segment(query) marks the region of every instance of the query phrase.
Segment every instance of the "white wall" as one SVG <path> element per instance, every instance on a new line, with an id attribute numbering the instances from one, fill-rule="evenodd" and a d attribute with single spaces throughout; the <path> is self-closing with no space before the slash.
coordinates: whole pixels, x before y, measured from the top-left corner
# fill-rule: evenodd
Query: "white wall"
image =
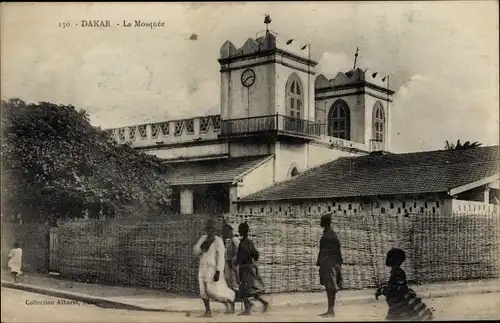
<path id="1" fill-rule="evenodd" d="M 353 213 L 370 212 L 377 214 L 384 214 L 401 215 L 406 212 L 410 213 L 435 212 L 436 214 L 444 212 L 443 201 L 437 196 L 428 196 L 430 197 L 417 199 L 410 197 L 404 197 L 389 199 L 383 199 L 373 200 L 367 203 L 358 198 L 346 199 L 327 199 L 319 201 L 298 200 L 294 203 L 286 201 L 246 203 L 239 204 L 239 213 L 244 214 L 262 214 L 262 209 L 264 210 L 263 214 L 267 214 L 278 213 L 280 208 L 284 212 L 291 215 L 304 213 L 309 214 L 317 214 L 332 213 L 332 215 L 351 212 Z"/>
<path id="2" fill-rule="evenodd" d="M 269 56 L 240 61 L 229 64 L 230 71 L 221 73 L 221 117 L 224 119 L 230 119 L 251 117 L 255 116 L 272 115 L 276 113 L 274 109 L 274 88 L 275 64 L 269 64 L 257 66 L 245 66 L 268 61 L 273 57 Z M 247 68 L 251 68 L 255 72 L 256 78 L 254 84 L 248 88 L 244 86 L 241 81 L 241 75 Z"/>
<path id="3" fill-rule="evenodd" d="M 348 151 L 344 151 L 336 149 L 331 149 L 322 145 L 315 144 L 310 142 L 309 147 L 308 162 L 309 168 L 316 167 L 339 158 L 342 157 L 353 157 L 358 156 L 361 154 L 353 153 Z"/>
<path id="4" fill-rule="evenodd" d="M 112 136 L 120 143 L 130 142 L 132 147 L 136 148 L 141 147 L 155 146 L 157 143 L 170 144 L 193 142 L 200 140 L 212 140 L 217 139 L 221 129 L 214 127 L 214 120 L 220 116 L 202 116 L 193 118 L 181 120 L 172 120 L 161 122 L 151 123 L 112 129 L 108 129 L 112 132 Z M 164 134 L 162 129 L 160 128 L 155 138 L 153 135 L 153 127 L 162 127 L 165 125 L 168 130 L 168 134 Z M 201 131 L 200 126 L 202 119 L 209 122 L 207 130 L 203 132 Z M 175 134 L 176 124 L 179 124 L 182 123 L 182 132 L 177 135 Z M 193 126 L 193 130 L 190 134 L 187 130 L 187 122 L 192 122 Z M 141 136 L 140 129 L 145 130 L 146 136 Z M 134 138 L 131 137 L 132 132 L 136 132 Z M 124 134 L 126 138 L 121 138 L 120 133 Z"/>
<path id="5" fill-rule="evenodd" d="M 281 142 L 277 142 L 276 145 L 277 150 L 276 155 L 275 174 L 277 182 L 283 181 L 289 179 L 288 175 L 290 171 L 292 166 L 296 166 L 300 173 L 304 172 L 307 168 L 307 144 L 293 144 Z"/>
<path id="6" fill-rule="evenodd" d="M 180 208 L 181 214 L 193 214 L 194 201 L 193 196 L 193 192 L 192 188 L 188 187 L 184 187 L 180 189 Z"/>
<path id="7" fill-rule="evenodd" d="M 229 152 L 231 157 L 254 156 L 273 154 L 274 152 L 272 145 L 270 145 L 263 143 L 259 143 L 251 142 L 253 143 L 239 142 L 229 142 Z"/>
<path id="8" fill-rule="evenodd" d="M 169 147 L 164 149 L 158 148 L 160 149 L 144 151 L 145 153 L 156 156 L 159 158 L 167 160 L 169 159 L 186 158 L 192 158 L 208 156 L 215 155 L 225 155 L 229 153 L 228 144 L 226 143 L 220 143 L 222 144 L 217 144 L 194 146 L 173 148 Z"/>
<path id="9" fill-rule="evenodd" d="M 228 65 L 223 65 L 223 68 L 229 67 L 232 71 L 221 73 L 221 116 L 223 119 L 242 118 L 256 116 L 280 114 L 285 115 L 285 103 L 286 83 L 290 75 L 295 72 L 299 77 L 302 83 L 304 99 L 304 119 L 314 120 L 314 75 L 310 75 L 308 79 L 307 64 L 297 62 L 278 53 L 273 55 L 234 62 Z M 256 73 L 256 79 L 253 85 L 247 88 L 241 84 L 241 75 L 247 68 L 251 68 Z M 279 64 L 273 63 L 257 66 L 248 66 L 255 64 L 263 63 L 270 60 L 274 60 L 282 62 L 287 65 L 299 68 L 305 71 L 298 70 Z M 315 71 L 311 66 L 310 71 Z"/>
<path id="10" fill-rule="evenodd" d="M 370 150 L 370 140 L 374 139 L 373 134 L 373 109 L 376 102 L 380 102 L 384 108 L 384 112 L 386 120 L 385 127 L 385 150 L 390 151 L 391 119 L 392 119 L 391 112 L 387 107 L 387 102 L 384 95 L 376 91 L 365 87 L 364 91 L 378 97 L 383 97 L 384 99 L 377 98 L 367 94 L 360 94 L 354 95 L 355 89 L 349 89 L 319 94 L 316 98 L 315 106 L 315 110 L 318 115 L 315 120 L 325 125 L 324 130 L 325 135 L 328 134 L 328 115 L 334 102 L 340 99 L 344 100 L 348 105 L 350 110 L 351 118 L 350 140 L 356 142 L 366 144 Z M 336 98 L 329 98 L 327 97 L 335 94 Z"/>
<path id="11" fill-rule="evenodd" d="M 289 179 L 289 172 L 294 165 L 298 170 L 301 173 L 311 168 L 316 167 L 341 157 L 353 157 L 358 156 L 361 154 L 337 149 L 332 149 L 327 146 L 313 142 L 301 144 L 294 144 L 282 142 L 277 142 L 275 148 L 275 157 L 276 155 L 275 171 L 276 181 L 279 182 Z"/>
<path id="12" fill-rule="evenodd" d="M 373 125 L 374 117 L 373 113 L 374 107 L 377 102 L 381 103 L 384 109 L 384 114 L 386 119 L 385 121 L 384 138 L 385 136 L 384 149 L 390 152 L 390 129 L 391 119 L 390 121 L 391 116 L 390 111 L 388 115 L 387 102 L 383 100 L 378 99 L 371 96 L 365 95 L 366 112 L 365 119 L 365 124 L 366 124 L 364 137 L 367 138 L 366 144 L 370 144 L 370 139 L 374 139 L 373 130 Z"/>
<path id="13" fill-rule="evenodd" d="M 276 66 L 276 87 L 275 91 L 276 103 L 276 110 L 278 114 L 286 115 L 286 84 L 291 74 L 295 72 L 302 82 L 304 102 L 304 110 L 302 119 L 315 120 L 314 89 L 314 83 L 315 75 L 308 75 L 307 70 L 307 64 L 299 63 L 287 58 L 281 57 L 281 55 L 276 58 L 287 64 L 305 70 L 302 71 L 278 64 Z M 308 69 L 313 72 L 315 69 L 311 67 Z M 309 92 L 308 89 L 308 83 L 309 85 Z"/>
<path id="14" fill-rule="evenodd" d="M 324 130 L 326 136 L 328 133 L 328 116 L 333 104 L 340 99 L 346 102 L 349 107 L 350 113 L 350 141 L 365 143 L 366 139 L 365 130 L 365 97 L 362 95 L 351 95 L 347 96 L 324 99 L 321 98 L 332 94 L 339 95 L 347 94 L 353 92 L 353 90 L 343 90 L 320 95 L 316 100 L 316 107 L 325 111 L 323 120 L 317 120 L 324 124 L 325 124 Z"/>
<path id="15" fill-rule="evenodd" d="M 238 183 L 237 190 L 237 195 L 240 199 L 254 193 L 271 186 L 274 184 L 274 178 L 273 174 L 274 170 L 274 156 L 264 163 L 243 177 L 241 183 Z"/>
<path id="16" fill-rule="evenodd" d="M 495 213 L 497 212 L 497 205 L 484 203 L 485 202 L 480 202 L 461 200 L 457 200 L 453 199 L 451 205 L 452 209 L 454 213 L 463 214 L 480 214 L 485 215 Z"/>

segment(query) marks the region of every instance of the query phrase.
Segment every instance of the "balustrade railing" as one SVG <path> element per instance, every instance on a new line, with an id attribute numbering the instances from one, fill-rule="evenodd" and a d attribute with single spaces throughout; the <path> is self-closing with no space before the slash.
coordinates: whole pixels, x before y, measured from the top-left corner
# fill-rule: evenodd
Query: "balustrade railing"
<path id="1" fill-rule="evenodd" d="M 276 116 L 261 116 L 259 117 L 254 117 L 234 119 L 224 120 L 221 121 L 221 133 L 224 135 L 237 135 L 250 134 L 260 132 L 272 131 L 276 130 L 276 126 L 277 122 Z"/>
<path id="2" fill-rule="evenodd" d="M 384 150 L 384 143 L 382 141 L 378 140 L 376 140 L 372 139 L 371 141 L 370 139 L 370 151 L 374 152 L 375 151 L 380 151 Z"/>
<path id="3" fill-rule="evenodd" d="M 226 136 L 243 135 L 262 132 L 269 132 L 280 131 L 315 137 L 319 137 L 321 134 L 321 124 L 307 120 L 280 115 L 269 115 L 267 116 L 263 116 L 243 118 L 223 120 L 221 122 L 221 131 L 222 135 Z"/>
<path id="4" fill-rule="evenodd" d="M 317 137 L 321 136 L 321 124 L 307 120 L 295 118 L 287 116 L 278 116 L 278 118 L 282 118 L 283 122 L 283 129 L 278 129 L 281 130 L 302 134 L 304 134 Z"/>

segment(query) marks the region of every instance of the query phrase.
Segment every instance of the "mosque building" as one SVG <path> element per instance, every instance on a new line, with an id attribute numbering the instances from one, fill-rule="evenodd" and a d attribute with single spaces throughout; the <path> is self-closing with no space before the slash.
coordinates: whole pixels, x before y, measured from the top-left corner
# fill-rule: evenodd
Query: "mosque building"
<path id="1" fill-rule="evenodd" d="M 389 77 L 356 67 L 344 72 L 338 72 L 333 79 L 329 79 L 316 70 L 317 62 L 311 59 L 309 45 L 300 44 L 298 40 L 284 40 L 268 29 L 259 38 L 250 38 L 238 49 L 229 39 L 220 47 L 220 115 L 206 115 L 180 120 L 169 120 L 108 130 L 119 143 L 129 143 L 136 149 L 162 158 L 172 168 L 168 176 L 172 184 L 174 195 L 173 211 L 185 214 L 217 214 L 241 211 L 246 214 L 267 213 L 280 209 L 294 213 L 306 209 L 312 212 L 328 209 L 338 212 L 368 209 L 383 213 L 401 213 L 419 211 L 439 212 L 444 208 L 477 207 L 487 211 L 498 198 L 498 146 L 480 148 L 476 150 L 451 152 L 446 151 L 400 154 L 391 154 L 391 102 L 395 92 L 389 88 Z M 467 202 L 455 202 L 461 199 Z"/>

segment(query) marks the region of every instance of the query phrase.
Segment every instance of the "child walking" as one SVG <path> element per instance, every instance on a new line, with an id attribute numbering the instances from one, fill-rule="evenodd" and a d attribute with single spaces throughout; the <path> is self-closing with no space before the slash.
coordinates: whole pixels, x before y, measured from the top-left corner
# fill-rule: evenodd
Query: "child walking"
<path id="1" fill-rule="evenodd" d="M 391 268 L 390 277 L 388 283 L 378 288 L 375 294 L 376 300 L 381 295 L 385 296 L 389 308 L 386 320 L 406 320 L 429 321 L 433 320 L 433 314 L 431 309 L 426 306 L 413 290 L 409 288 L 404 270 L 400 267 L 406 258 L 405 252 L 401 249 L 397 248 L 392 248 L 387 254 L 386 261 L 386 265 Z"/>
<path id="2" fill-rule="evenodd" d="M 8 256 L 9 260 L 8 261 L 8 265 L 10 272 L 14 279 L 14 282 L 17 283 L 18 278 L 21 273 L 22 261 L 22 250 L 20 247 L 20 243 L 16 241 L 13 245 L 13 249 L 11 249 Z"/>

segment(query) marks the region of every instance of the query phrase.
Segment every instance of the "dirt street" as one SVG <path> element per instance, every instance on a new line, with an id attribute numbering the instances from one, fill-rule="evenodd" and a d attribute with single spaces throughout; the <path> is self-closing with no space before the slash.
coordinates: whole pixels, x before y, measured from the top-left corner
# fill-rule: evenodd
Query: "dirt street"
<path id="1" fill-rule="evenodd" d="M 4 288 L 2 292 L 2 322 L 158 322 L 243 322 L 290 321 L 299 322 L 324 320 L 317 316 L 325 310 L 324 306 L 305 306 L 273 309 L 268 313 L 262 314 L 257 311 L 251 317 L 233 316 L 227 316 L 220 313 L 214 313 L 214 317 L 210 319 L 201 319 L 196 317 L 201 313 L 194 313 L 188 316 L 182 313 L 147 312 L 107 309 L 100 308 L 92 305 L 78 304 L 73 304 L 69 301 L 53 297 Z M 429 299 L 425 302 L 435 309 L 436 320 L 457 320 L 500 319 L 500 293 L 477 295 Z M 338 305 L 337 310 L 337 317 L 330 319 L 323 319 L 327 321 L 368 321 L 383 320 L 387 310 L 385 302 L 382 300 L 377 303 L 358 305 Z"/>

